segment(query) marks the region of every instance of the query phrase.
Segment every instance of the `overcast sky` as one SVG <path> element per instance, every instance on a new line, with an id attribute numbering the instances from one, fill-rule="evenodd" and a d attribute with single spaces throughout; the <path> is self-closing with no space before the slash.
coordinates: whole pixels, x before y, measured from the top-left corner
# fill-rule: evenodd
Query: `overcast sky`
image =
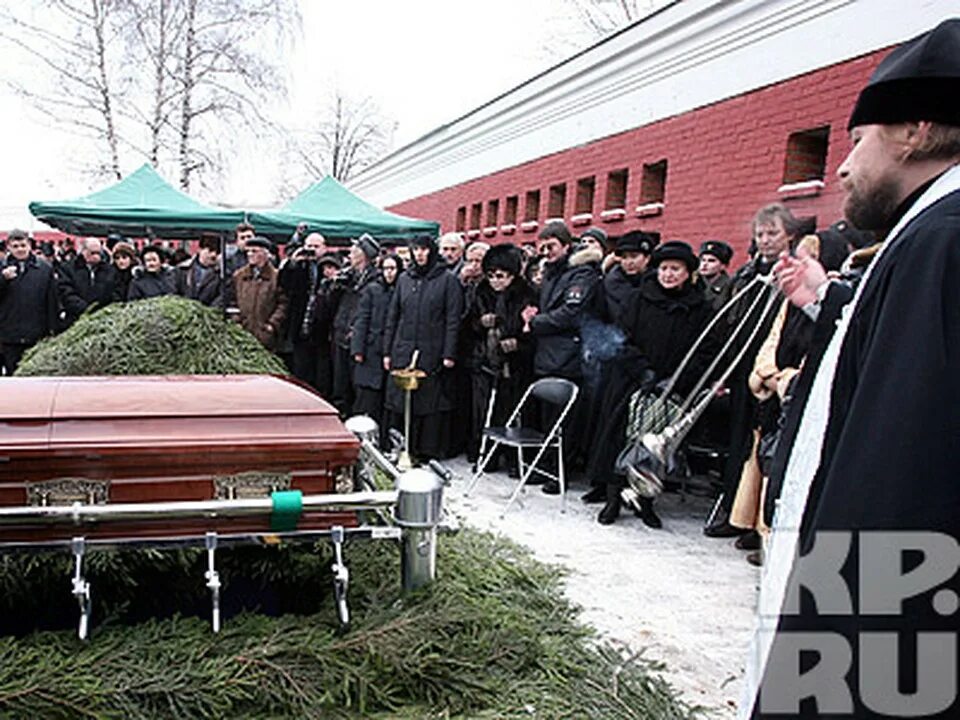
<path id="1" fill-rule="evenodd" d="M 289 99 L 279 109 L 288 111 L 295 125 L 308 127 L 310 114 L 337 85 L 355 97 L 372 97 L 384 115 L 397 121 L 394 149 L 467 112 L 571 54 L 583 40 L 572 34 L 569 10 L 563 0 L 349 0 L 302 0 L 303 31 L 284 62 L 289 82 Z M 0 175 L 0 231 L 17 225 L 39 230 L 25 207 L 30 200 L 67 199 L 99 188 L 83 171 L 84 161 L 77 150 L 86 142 L 51 126 L 50 122 L 9 91 L 0 90 L 0 157 L 3 163 Z M 209 201 L 265 205 L 273 201 L 278 179 L 283 169 L 267 148 L 244 144 L 236 148 L 237 159 L 221 197 L 202 197 Z M 24 71 L 22 67 L 12 69 L 10 57 L 0 57 L 0 72 Z M 140 163 L 130 156 L 127 173 Z"/>

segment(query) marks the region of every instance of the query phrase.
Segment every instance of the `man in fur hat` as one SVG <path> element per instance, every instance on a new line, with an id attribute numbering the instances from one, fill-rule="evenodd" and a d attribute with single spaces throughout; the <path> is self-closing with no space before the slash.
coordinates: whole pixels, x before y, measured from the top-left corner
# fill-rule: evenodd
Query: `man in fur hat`
<path id="1" fill-rule="evenodd" d="M 775 268 L 781 289 L 818 322 L 771 471 L 769 496 L 778 497 L 761 596 L 761 621 L 750 657 L 743 713 L 744 717 L 959 717 L 957 628 L 960 521 L 960 379 L 960 184 L 960 19 L 953 19 L 895 49 L 881 62 L 857 100 L 848 125 L 854 146 L 837 172 L 847 194 L 844 213 L 852 224 L 886 239 L 856 287 L 828 281 L 822 267 L 809 257 L 783 257 Z"/>

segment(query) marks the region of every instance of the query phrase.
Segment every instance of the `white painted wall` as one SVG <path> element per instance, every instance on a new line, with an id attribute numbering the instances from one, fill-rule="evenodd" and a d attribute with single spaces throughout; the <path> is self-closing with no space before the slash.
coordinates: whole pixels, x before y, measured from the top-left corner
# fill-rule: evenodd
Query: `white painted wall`
<path id="1" fill-rule="evenodd" d="M 679 0 L 672 5 L 395 152 L 350 181 L 350 188 L 378 206 L 387 206 L 700 107 L 904 41 L 933 27 L 941 20 L 960 14 L 959 0 Z"/>

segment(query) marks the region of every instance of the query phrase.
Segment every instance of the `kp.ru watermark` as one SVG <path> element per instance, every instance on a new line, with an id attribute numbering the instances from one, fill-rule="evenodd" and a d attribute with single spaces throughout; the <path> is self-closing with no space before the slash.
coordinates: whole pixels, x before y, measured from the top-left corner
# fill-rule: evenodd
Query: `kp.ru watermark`
<path id="1" fill-rule="evenodd" d="M 960 543 L 950 535 L 932 532 L 884 532 L 819 532 L 809 553 L 795 558 L 793 576 L 784 593 L 771 600 L 768 592 L 760 594 L 761 633 L 775 633 L 759 697 L 759 709 L 763 715 L 795 715 L 815 702 L 816 716 L 851 716 L 869 713 L 883 717 L 915 718 L 934 717 L 949 711 L 958 718 L 958 659 Z M 782 598 L 780 608 L 771 606 Z"/>

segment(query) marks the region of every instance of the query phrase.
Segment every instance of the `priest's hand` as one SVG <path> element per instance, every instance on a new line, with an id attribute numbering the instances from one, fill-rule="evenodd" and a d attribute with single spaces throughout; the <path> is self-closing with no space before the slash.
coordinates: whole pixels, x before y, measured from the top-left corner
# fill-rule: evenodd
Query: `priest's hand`
<path id="1" fill-rule="evenodd" d="M 818 301 L 819 297 L 817 291 L 829 281 L 821 264 L 811 256 L 805 247 L 801 246 L 798 250 L 796 257 L 783 253 L 774 267 L 774 272 L 777 285 L 787 298 L 795 305 L 801 308 Z"/>

